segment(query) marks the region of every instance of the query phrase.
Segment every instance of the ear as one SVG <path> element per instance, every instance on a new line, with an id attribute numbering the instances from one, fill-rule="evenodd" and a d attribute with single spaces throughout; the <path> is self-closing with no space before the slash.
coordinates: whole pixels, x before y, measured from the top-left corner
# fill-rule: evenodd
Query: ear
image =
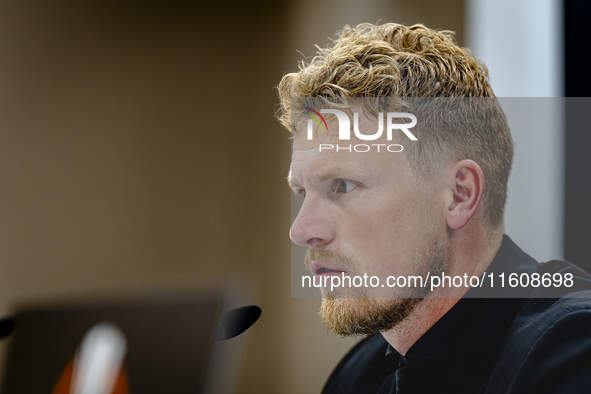
<path id="1" fill-rule="evenodd" d="M 452 190 L 452 197 L 446 207 L 446 222 L 448 227 L 455 230 L 461 229 L 469 222 L 476 212 L 480 204 L 484 188 L 484 176 L 481 167 L 475 162 L 471 160 L 462 160 L 454 165 L 448 173 L 447 186 Z"/>

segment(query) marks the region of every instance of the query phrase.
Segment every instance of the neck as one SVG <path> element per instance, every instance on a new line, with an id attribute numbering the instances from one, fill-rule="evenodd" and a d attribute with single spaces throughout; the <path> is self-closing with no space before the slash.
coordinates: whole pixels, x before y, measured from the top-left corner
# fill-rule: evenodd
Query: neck
<path id="1" fill-rule="evenodd" d="M 441 287 L 434 291 L 430 297 L 422 300 L 408 317 L 396 327 L 381 333 L 387 342 L 400 354 L 405 355 L 412 346 L 416 342 L 467 293 L 470 287 L 448 288 Z M 445 276 L 476 276 L 480 278 L 489 267 L 497 253 L 502 243 L 502 231 L 498 231 L 489 237 L 485 232 L 476 234 L 468 229 L 460 234 L 456 234 L 455 238 L 450 240 L 450 255 L 449 264 L 445 272 Z"/>

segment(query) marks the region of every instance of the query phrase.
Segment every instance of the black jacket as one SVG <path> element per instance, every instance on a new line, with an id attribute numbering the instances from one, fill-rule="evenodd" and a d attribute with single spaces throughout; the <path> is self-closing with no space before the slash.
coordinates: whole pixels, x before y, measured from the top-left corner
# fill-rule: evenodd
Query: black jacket
<path id="1" fill-rule="evenodd" d="M 346 355 L 333 372 L 323 390 L 323 394 L 456 393 L 534 394 L 551 393 L 591 393 L 591 290 L 591 276 L 570 263 L 555 260 L 541 265 L 518 248 L 506 235 L 502 245 L 486 275 L 493 274 L 493 287 L 485 281 L 482 288 L 474 288 L 414 344 L 404 357 L 399 354 L 378 334 L 365 338 Z M 536 272 L 541 275 L 545 273 L 562 277 L 568 273 L 573 274 L 573 287 L 549 286 L 509 287 L 508 278 L 511 273 L 530 277 Z M 500 273 L 505 273 L 505 287 L 501 288 Z"/>

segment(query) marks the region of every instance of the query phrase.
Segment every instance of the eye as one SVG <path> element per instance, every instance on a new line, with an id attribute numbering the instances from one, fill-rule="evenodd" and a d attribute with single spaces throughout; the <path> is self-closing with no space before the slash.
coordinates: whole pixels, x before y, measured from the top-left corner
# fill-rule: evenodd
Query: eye
<path id="1" fill-rule="evenodd" d="M 351 191 L 357 187 L 357 183 L 348 180 L 336 179 L 334 184 L 333 191 L 336 193 L 347 193 Z"/>
<path id="2" fill-rule="evenodd" d="M 299 188 L 295 190 L 295 192 L 298 196 L 303 197 L 307 196 L 306 195 L 306 190 L 303 188 Z"/>

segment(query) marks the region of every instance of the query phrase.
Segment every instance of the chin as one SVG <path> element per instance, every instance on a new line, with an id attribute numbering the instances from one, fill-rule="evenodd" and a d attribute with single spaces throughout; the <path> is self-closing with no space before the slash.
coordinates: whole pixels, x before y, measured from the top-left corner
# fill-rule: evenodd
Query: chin
<path id="1" fill-rule="evenodd" d="M 422 298 L 330 298 L 323 298 L 319 314 L 322 322 L 328 330 L 340 336 L 346 337 L 368 335 L 387 331 L 393 329 L 405 320 L 422 300 Z"/>

